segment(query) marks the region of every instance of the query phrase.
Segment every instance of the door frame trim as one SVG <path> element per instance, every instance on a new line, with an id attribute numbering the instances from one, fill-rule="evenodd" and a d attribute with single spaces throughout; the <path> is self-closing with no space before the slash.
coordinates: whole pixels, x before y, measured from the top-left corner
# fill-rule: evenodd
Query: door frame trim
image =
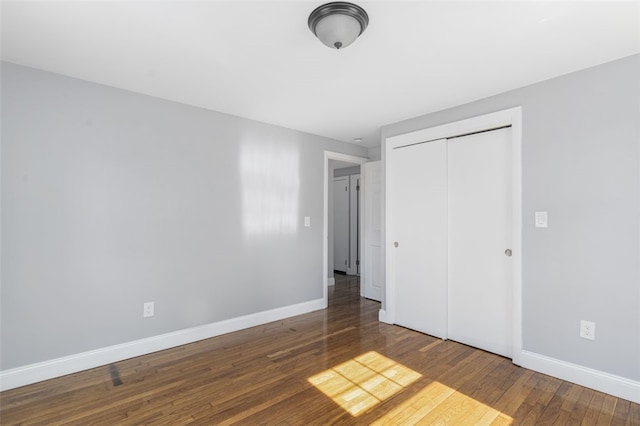
<path id="1" fill-rule="evenodd" d="M 422 129 L 386 138 L 383 149 L 385 168 L 384 174 L 385 194 L 385 200 L 391 200 L 391 171 L 393 167 L 391 159 L 391 153 L 393 149 L 409 145 L 481 131 L 504 126 L 512 126 L 512 205 L 513 265 L 513 341 L 513 363 L 520 364 L 520 354 L 522 350 L 522 106 L 511 108 L 450 123 Z M 385 276 L 385 302 L 379 316 L 381 321 L 391 324 L 395 324 L 395 280 L 392 243 L 393 239 L 393 227 L 392 223 L 393 207 L 390 203 L 385 202 L 384 214 L 385 226 L 384 238 L 386 271 Z"/>
<path id="2" fill-rule="evenodd" d="M 323 197 L 323 248 L 322 291 L 324 308 L 328 307 L 328 288 L 329 284 L 328 273 L 328 209 L 328 195 L 329 177 L 333 183 L 333 176 L 329 176 L 329 160 L 335 160 L 353 163 L 360 166 L 370 160 L 367 158 L 331 151 L 324 150 Z M 362 223 L 364 208 L 360 209 L 360 225 Z M 361 189 L 366 184 L 362 175 L 360 181 Z M 362 232 L 360 232 L 360 243 L 362 247 Z M 363 278 L 361 270 L 361 283 Z"/>
<path id="3" fill-rule="evenodd" d="M 333 191 L 333 256 L 333 261 L 334 271 L 338 271 L 342 272 L 341 268 L 336 263 L 336 244 L 337 246 L 336 237 L 336 190 L 335 185 L 336 181 L 346 181 L 346 184 L 349 188 L 347 192 L 347 225 L 346 223 L 348 237 L 345 250 L 347 254 L 344 267 L 345 269 L 344 273 L 349 274 L 349 267 L 348 262 L 350 254 L 350 236 L 351 232 L 350 219 L 350 204 L 351 200 L 350 193 L 350 176 L 332 177 Z M 328 215 L 332 214 L 328 211 Z M 329 216 L 327 216 L 328 222 L 329 220 Z"/>
<path id="4" fill-rule="evenodd" d="M 352 275 L 360 275 L 360 273 L 362 262 L 358 265 L 361 255 L 362 245 L 361 243 L 363 239 L 361 235 L 363 226 L 360 222 L 361 217 L 360 212 L 362 208 L 362 193 L 358 188 L 362 182 L 361 176 L 362 172 L 362 166 L 359 168 L 361 169 L 360 173 L 348 176 L 349 180 L 349 260 L 352 260 L 347 268 L 347 274 Z M 352 222 L 353 213 L 355 213 L 356 220 L 355 227 Z M 355 229 L 355 238 L 352 243 L 352 237 Z M 361 282 L 361 296 L 363 293 L 363 288 Z M 355 197 L 355 206 L 351 204 Z M 354 177 L 358 178 L 354 184 Z M 357 210 L 354 212 L 351 210 L 353 209 Z M 355 253 L 355 259 L 352 257 Z"/>

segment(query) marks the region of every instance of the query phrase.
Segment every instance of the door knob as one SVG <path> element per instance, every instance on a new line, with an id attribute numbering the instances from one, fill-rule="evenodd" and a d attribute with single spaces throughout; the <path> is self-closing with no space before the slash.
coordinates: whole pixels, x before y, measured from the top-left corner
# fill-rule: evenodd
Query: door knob
<path id="1" fill-rule="evenodd" d="M 505 253 L 506 256 L 511 257 L 512 255 L 512 250 L 510 249 L 506 249 L 504 253 Z"/>
<path id="2" fill-rule="evenodd" d="M 395 243 L 394 241 L 394 247 L 396 247 L 396 249 L 399 245 L 400 244 L 396 241 Z"/>

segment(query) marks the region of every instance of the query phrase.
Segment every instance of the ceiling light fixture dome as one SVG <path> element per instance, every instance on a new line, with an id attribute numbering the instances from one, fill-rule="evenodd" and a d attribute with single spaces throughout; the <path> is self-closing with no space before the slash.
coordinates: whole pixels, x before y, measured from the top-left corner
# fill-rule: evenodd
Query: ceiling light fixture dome
<path id="1" fill-rule="evenodd" d="M 319 38 L 322 43 L 331 48 L 340 49 L 348 46 L 355 41 L 358 36 L 363 33 L 367 27 L 369 22 L 369 18 L 365 10 L 359 6 L 346 2 L 331 2 L 318 7 L 310 15 L 308 21 L 308 25 L 311 31 Z"/>

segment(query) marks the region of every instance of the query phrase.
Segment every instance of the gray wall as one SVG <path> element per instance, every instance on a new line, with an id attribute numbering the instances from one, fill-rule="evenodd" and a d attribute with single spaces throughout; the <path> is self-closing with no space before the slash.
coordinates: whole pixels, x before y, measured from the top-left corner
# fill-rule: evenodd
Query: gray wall
<path id="1" fill-rule="evenodd" d="M 525 350 L 636 380 L 640 379 L 640 55 L 627 58 L 449 109 L 383 127 L 382 138 L 463 119 L 520 105 L 523 109 L 523 341 Z M 580 319 L 596 321 L 596 341 L 589 341 L 578 337 Z M 549 211 L 549 229 L 534 229 L 534 211 Z"/>
<path id="2" fill-rule="evenodd" d="M 3 370 L 155 335 L 321 298 L 322 273 L 323 150 L 330 150 L 366 157 L 367 149 L 315 136 L 2 62 L 2 185 L 1 366 Z M 153 318 L 142 318 L 142 303 L 154 300 L 156 312 Z M 303 216 L 312 216 L 311 228 L 303 228 Z"/>
<path id="3" fill-rule="evenodd" d="M 368 149 L 368 157 L 370 161 L 382 160 L 381 159 L 382 155 L 381 150 L 381 146 L 375 146 L 377 147 L 372 147 Z"/>

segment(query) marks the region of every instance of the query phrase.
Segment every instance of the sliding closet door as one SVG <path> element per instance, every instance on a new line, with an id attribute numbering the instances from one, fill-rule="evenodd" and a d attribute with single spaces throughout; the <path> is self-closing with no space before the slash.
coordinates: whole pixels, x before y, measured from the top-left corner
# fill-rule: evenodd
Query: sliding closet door
<path id="1" fill-rule="evenodd" d="M 506 128 L 448 140 L 448 260 L 448 335 L 450 339 L 506 356 L 511 358 L 512 314 L 511 260 L 509 251 L 512 247 L 511 128 Z"/>
<path id="2" fill-rule="evenodd" d="M 446 139 L 393 149 L 390 167 L 391 207 L 392 238 L 391 247 L 394 267 L 395 289 L 395 323 L 419 331 L 446 339 L 447 260 L 446 256 L 447 230 Z"/>

